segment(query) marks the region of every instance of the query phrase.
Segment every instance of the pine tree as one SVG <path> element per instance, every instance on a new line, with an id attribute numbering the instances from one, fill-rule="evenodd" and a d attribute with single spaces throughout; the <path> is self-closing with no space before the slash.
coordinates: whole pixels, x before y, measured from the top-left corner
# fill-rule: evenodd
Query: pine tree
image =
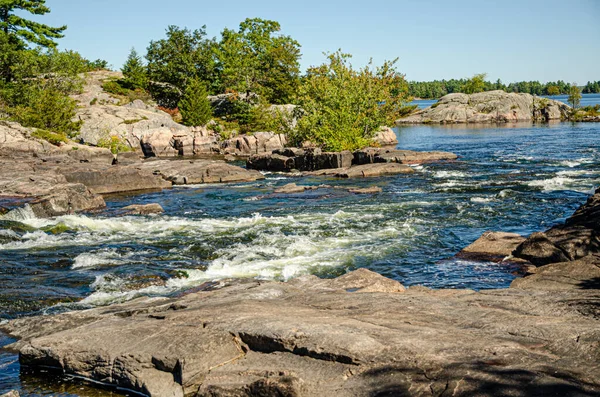
<path id="1" fill-rule="evenodd" d="M 26 11 L 35 15 L 43 15 L 51 11 L 45 4 L 45 0 L 0 0 L 0 52 L 3 56 L 0 59 L 0 77 L 9 83 L 12 79 L 11 67 L 16 57 L 10 54 L 26 49 L 31 44 L 46 48 L 55 48 L 58 44 L 53 40 L 64 37 L 62 33 L 68 27 L 64 26 L 58 27 L 53 27 L 23 18 L 21 11 Z"/>
<path id="2" fill-rule="evenodd" d="M 206 125 L 212 117 L 212 111 L 210 103 L 207 97 L 208 95 L 206 86 L 204 82 L 198 79 L 192 79 L 188 85 L 185 91 L 182 99 L 179 103 L 179 109 L 183 118 L 183 124 L 190 126 L 199 126 Z"/>
<path id="3" fill-rule="evenodd" d="M 147 76 L 146 69 L 141 58 L 136 51 L 135 48 L 132 48 L 126 62 L 121 70 L 125 78 L 126 83 L 131 89 L 142 88 L 146 88 L 147 84 Z"/>

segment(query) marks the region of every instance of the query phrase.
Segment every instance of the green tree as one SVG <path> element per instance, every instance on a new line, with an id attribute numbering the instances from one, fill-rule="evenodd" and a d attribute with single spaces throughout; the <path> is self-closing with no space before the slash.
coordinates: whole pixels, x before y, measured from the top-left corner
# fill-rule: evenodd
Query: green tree
<path id="1" fill-rule="evenodd" d="M 300 44 L 289 36 L 277 34 L 281 28 L 279 22 L 255 18 L 246 20 L 241 23 L 237 32 L 226 28 L 222 33 L 222 39 L 217 51 L 224 89 L 248 94 L 253 92 L 265 97 L 270 103 L 290 103 L 299 85 L 300 67 L 299 63 L 300 55 Z"/>
<path id="2" fill-rule="evenodd" d="M 123 66 L 121 70 L 124 76 L 124 81 L 128 88 L 132 89 L 141 88 L 145 89 L 147 85 L 147 78 L 146 69 L 141 58 L 136 51 L 135 48 L 132 48 L 128 56 L 127 60 Z"/>
<path id="3" fill-rule="evenodd" d="M 200 29 L 192 31 L 188 29 L 175 26 L 168 26 L 166 33 L 166 39 L 151 41 L 146 53 L 148 76 L 150 81 L 149 88 L 156 100 L 163 106 L 175 108 L 190 81 L 197 79 L 211 83 L 210 91 L 215 92 L 220 90 L 219 74 L 217 68 L 215 57 L 215 48 L 217 44 L 215 40 L 207 38 L 205 25 Z"/>
<path id="4" fill-rule="evenodd" d="M 560 95 L 560 89 L 558 86 L 554 85 L 551 85 L 547 87 L 547 94 L 551 96 L 558 95 Z"/>
<path id="5" fill-rule="evenodd" d="M 485 88 L 485 79 L 487 75 L 486 73 L 482 73 L 474 75 L 471 79 L 467 80 L 461 88 L 461 91 L 466 94 L 471 94 L 476 93 L 483 92 Z"/>
<path id="6" fill-rule="evenodd" d="M 183 118 L 183 124 L 190 126 L 202 126 L 207 124 L 212 117 L 212 111 L 210 103 L 207 97 L 208 95 L 205 83 L 197 79 L 193 79 L 188 84 L 182 99 L 179 103 L 179 109 Z"/>
<path id="7" fill-rule="evenodd" d="M 569 92 L 568 103 L 569 101 L 572 105 L 573 109 L 575 109 L 579 107 L 580 101 L 582 96 L 580 88 L 578 87 L 576 83 L 574 83 L 570 85 Z"/>
<path id="8" fill-rule="evenodd" d="M 298 145 L 306 141 L 315 143 L 327 150 L 354 150 L 370 145 L 372 138 L 381 126 L 392 124 L 398 116 L 400 110 L 409 98 L 407 94 L 408 86 L 403 76 L 397 72 L 394 66 L 396 61 L 386 62 L 380 67 L 373 68 L 371 64 L 359 70 L 354 70 L 349 62 L 350 55 L 338 51 L 328 55 L 328 63 L 309 69 L 300 89 L 299 96 L 299 104 L 303 114 L 298 123 L 297 130 L 290 132 L 290 141 Z"/>
<path id="9" fill-rule="evenodd" d="M 55 48 L 57 44 L 53 39 L 58 39 L 63 37 L 62 31 L 66 30 L 66 26 L 57 27 L 53 27 L 26 19 L 21 16 L 23 11 L 36 15 L 43 15 L 51 11 L 45 4 L 45 0 L 0 0 L 0 54 L 0 76 L 5 82 L 9 82 L 13 79 L 12 68 L 17 60 L 18 52 L 27 49 L 30 43 L 45 48 Z"/>

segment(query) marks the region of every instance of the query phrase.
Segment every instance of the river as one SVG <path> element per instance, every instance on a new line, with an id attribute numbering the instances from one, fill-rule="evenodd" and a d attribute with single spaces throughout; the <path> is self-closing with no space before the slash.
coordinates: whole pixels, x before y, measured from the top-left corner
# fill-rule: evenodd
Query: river
<path id="1" fill-rule="evenodd" d="M 189 186 L 140 195 L 107 197 L 108 211 L 94 215 L 72 215 L 42 220 L 25 211 L 14 218 L 34 228 L 26 233 L 0 229 L 0 319 L 80 309 L 123 301 L 142 295 L 169 295 L 211 280 L 239 277 L 286 280 L 304 274 L 332 277 L 363 266 L 408 285 L 422 285 L 434 288 L 464 288 L 483 289 L 507 287 L 515 277 L 515 267 L 453 259 L 453 255 L 489 229 L 526 234 L 548 228 L 571 214 L 600 183 L 600 125 L 593 122 L 491 126 L 413 126 L 396 129 L 401 149 L 455 151 L 460 157 L 458 161 L 414 166 L 416 174 L 358 180 L 341 180 L 318 178 L 296 178 L 281 174 L 266 174 L 266 181 L 229 185 Z M 15 387 L 26 396 L 99 396 L 80 384 L 45 382 L 21 373 L 15 355 L 0 351 L 0 393 Z M 341 189 L 325 188 L 292 195 L 273 194 L 274 188 L 291 182 L 316 185 L 379 186 L 384 192 L 373 195 L 355 195 Z M 135 203 L 160 203 L 166 210 L 164 215 L 117 217 L 110 216 L 118 208 Z M 4 337 L 0 345 L 11 341 Z"/>

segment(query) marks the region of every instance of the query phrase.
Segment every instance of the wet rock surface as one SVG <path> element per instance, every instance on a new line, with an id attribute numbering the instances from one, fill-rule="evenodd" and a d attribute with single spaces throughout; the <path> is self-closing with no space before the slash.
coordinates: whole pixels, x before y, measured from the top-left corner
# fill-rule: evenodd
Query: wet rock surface
<path id="1" fill-rule="evenodd" d="M 526 238 L 516 233 L 494 232 L 490 231 L 483 234 L 481 237 L 458 253 L 457 257 L 471 260 L 486 261 L 500 262 L 511 256 L 513 252 Z"/>
<path id="2" fill-rule="evenodd" d="M 14 320 L 2 327 L 21 340 L 11 347 L 19 351 L 22 365 L 52 367 L 104 383 L 121 386 L 152 396 L 298 395 L 303 396 L 337 395 L 342 396 L 405 395 L 427 395 L 451 390 L 453 395 L 555 395 L 592 396 L 600 392 L 600 353 L 598 342 L 600 335 L 600 318 L 592 305 L 600 299 L 600 290 L 585 288 L 586 279 L 563 289 L 547 290 L 533 279 L 526 287 L 478 292 L 467 290 L 431 290 L 421 287 L 405 289 L 399 283 L 366 270 L 360 270 L 332 280 L 322 280 L 313 276 L 303 277 L 287 283 L 253 281 L 233 282 L 221 289 L 185 294 L 177 298 L 142 298 L 125 304 L 57 315 Z"/>

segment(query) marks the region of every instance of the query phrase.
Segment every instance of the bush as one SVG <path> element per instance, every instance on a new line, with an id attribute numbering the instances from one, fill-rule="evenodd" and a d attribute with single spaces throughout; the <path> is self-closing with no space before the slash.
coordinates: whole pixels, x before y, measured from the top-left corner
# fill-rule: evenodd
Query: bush
<path id="1" fill-rule="evenodd" d="M 389 125 L 395 121 L 408 98 L 405 78 L 394 69 L 394 62 L 386 62 L 380 67 L 373 69 L 371 64 L 361 70 L 354 70 L 349 63 L 350 56 L 339 51 L 328 56 L 329 62 L 318 67 L 310 68 L 300 90 L 299 104 L 304 114 L 299 120 L 297 130 L 290 132 L 290 141 L 299 146 L 305 141 L 310 141 L 332 151 L 354 150 L 371 145 L 373 136 L 382 126 Z"/>
<path id="2" fill-rule="evenodd" d="M 103 90 L 111 94 L 119 99 L 121 105 L 126 104 L 132 102 L 136 100 L 141 100 L 145 102 L 151 101 L 151 96 L 145 89 L 139 88 L 129 88 L 128 83 L 123 80 L 119 79 L 120 80 L 109 80 L 103 83 L 102 86 Z"/>
<path id="3" fill-rule="evenodd" d="M 131 151 L 131 147 L 119 136 L 107 136 L 99 140 L 97 144 L 98 147 L 106 148 L 110 150 L 112 154 L 116 155 L 121 152 L 127 152 Z"/>
<path id="4" fill-rule="evenodd" d="M 58 146 L 62 143 L 67 143 L 68 141 L 67 137 L 63 134 L 54 133 L 52 132 L 41 129 L 36 129 L 30 134 L 36 138 L 45 140 L 50 143 L 54 145 Z"/>
<path id="5" fill-rule="evenodd" d="M 27 127 L 32 127 L 64 134 L 70 136 L 75 135 L 79 130 L 81 126 L 81 122 L 72 122 L 76 112 L 77 105 L 75 101 L 54 87 L 42 84 L 29 87 L 23 87 L 19 90 L 23 95 L 19 103 L 13 107 L 9 107 L 6 111 L 12 119 Z"/>
<path id="6" fill-rule="evenodd" d="M 178 107 L 183 119 L 183 124 L 189 126 L 202 126 L 207 124 L 212 117 L 212 109 L 208 99 L 208 95 L 205 83 L 194 78 L 188 85 Z"/>

